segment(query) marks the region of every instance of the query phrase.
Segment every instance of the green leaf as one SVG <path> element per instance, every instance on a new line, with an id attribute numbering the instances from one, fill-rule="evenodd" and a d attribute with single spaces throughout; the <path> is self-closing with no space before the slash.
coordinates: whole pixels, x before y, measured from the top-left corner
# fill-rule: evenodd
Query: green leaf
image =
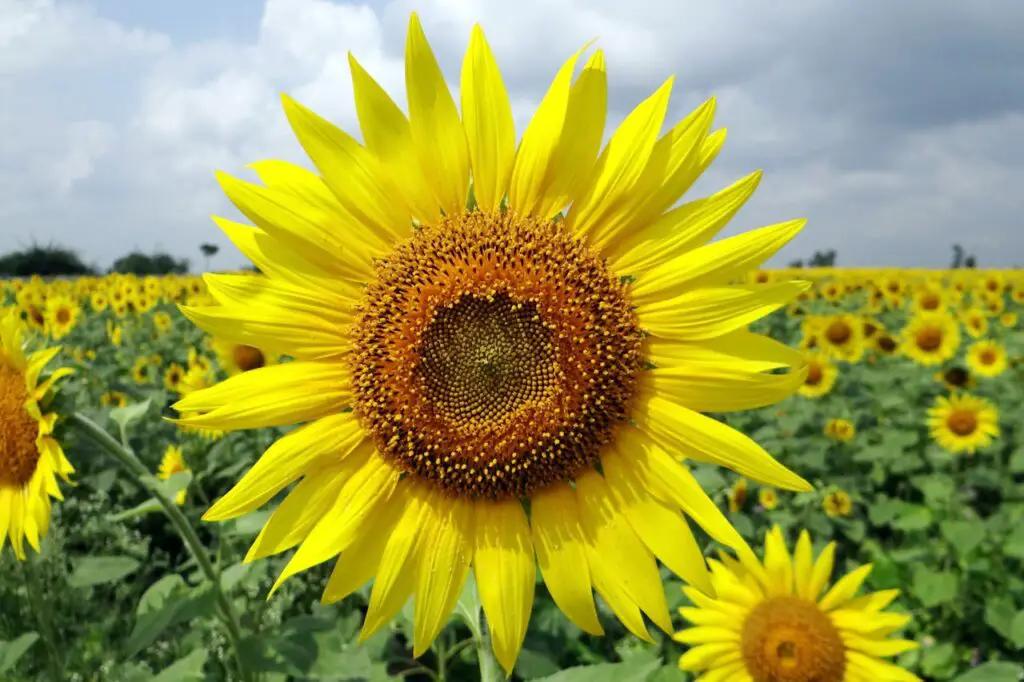
<path id="1" fill-rule="evenodd" d="M 110 417 L 122 430 L 126 430 L 130 425 L 143 417 L 148 411 L 152 403 L 148 398 L 142 402 L 130 404 L 124 407 L 111 409 Z"/>
<path id="2" fill-rule="evenodd" d="M 172 573 L 163 576 L 148 588 L 140 598 L 136 611 L 137 616 L 157 610 L 163 607 L 170 599 L 187 591 L 187 587 L 183 578 L 178 573 Z"/>
<path id="3" fill-rule="evenodd" d="M 209 656 L 207 650 L 202 648 L 194 651 L 174 663 L 152 678 L 151 682 L 201 682 L 206 679 L 203 669 Z"/>
<path id="4" fill-rule="evenodd" d="M 988 662 L 966 673 L 955 678 L 952 682 L 1019 682 L 1020 677 L 1024 670 L 1021 665 L 1007 662 Z"/>
<path id="5" fill-rule="evenodd" d="M 995 596 L 988 599 L 985 606 L 984 621 L 995 631 L 1007 639 L 1012 639 L 1012 624 L 1016 612 L 1016 608 L 1012 599 L 1005 596 Z"/>
<path id="6" fill-rule="evenodd" d="M 1004 553 L 1008 556 L 1020 559 L 1024 559 L 1024 525 L 1018 525 L 1005 540 L 1003 548 Z"/>
<path id="7" fill-rule="evenodd" d="M 220 577 L 221 586 L 225 593 L 229 593 L 241 582 L 242 582 L 252 569 L 253 564 L 249 563 L 240 562 L 229 567 L 223 570 Z"/>
<path id="8" fill-rule="evenodd" d="M 0 673 L 6 672 L 12 669 L 20 659 L 32 646 L 39 638 L 38 634 L 34 632 L 28 632 L 11 641 L 0 641 Z"/>
<path id="9" fill-rule="evenodd" d="M 115 514 L 107 515 L 106 520 L 113 522 L 118 522 L 161 511 L 162 507 L 156 499 L 151 498 L 130 509 Z"/>
<path id="10" fill-rule="evenodd" d="M 900 511 L 898 516 L 892 523 L 893 528 L 904 531 L 915 531 L 927 529 L 933 523 L 933 515 L 929 508 L 924 506 L 907 504 Z"/>
<path id="11" fill-rule="evenodd" d="M 963 559 L 969 557 L 972 553 L 985 539 L 985 528 L 984 523 L 968 521 L 945 521 L 940 524 L 940 530 L 943 536 L 953 547 L 959 557 Z"/>
<path id="12" fill-rule="evenodd" d="M 169 589 L 166 585 L 162 586 L 156 594 L 148 595 L 152 588 L 143 597 L 148 603 L 147 609 L 139 614 L 132 631 L 125 643 L 126 657 L 131 657 L 150 645 L 166 630 L 173 625 L 191 620 L 211 613 L 215 602 L 215 593 L 211 588 L 210 583 L 203 583 L 194 588 L 188 588 L 183 581 L 177 586 Z"/>
<path id="13" fill-rule="evenodd" d="M 931 608 L 953 601 L 959 590 L 959 578 L 954 572 L 938 571 L 926 566 L 919 565 L 914 568 L 911 590 L 926 608 Z"/>
<path id="14" fill-rule="evenodd" d="M 1011 453 L 1008 464 L 1010 472 L 1015 473 L 1024 473 L 1024 445 L 1020 445 Z"/>
<path id="15" fill-rule="evenodd" d="M 942 679 L 948 678 L 956 669 L 956 650 L 953 644 L 946 642 L 921 649 L 921 670 L 924 674 Z"/>
<path id="16" fill-rule="evenodd" d="M 515 664 L 514 671 L 520 677 L 526 680 L 532 680 L 557 673 L 560 669 L 557 661 L 545 653 L 532 650 L 528 648 L 523 648 Z"/>
<path id="17" fill-rule="evenodd" d="M 121 556 L 87 556 L 77 561 L 75 568 L 67 581 L 70 586 L 77 588 L 88 587 L 118 581 L 135 571 L 141 563 L 134 558 Z"/>
<path id="18" fill-rule="evenodd" d="M 644 682 L 662 666 L 660 660 L 651 660 L 645 657 L 644 661 L 632 661 L 621 663 L 615 663 L 573 667 L 544 678 L 540 678 L 540 682 Z"/>
<path id="19" fill-rule="evenodd" d="M 1024 649 L 1024 610 L 1020 610 L 1013 618 L 1010 625 L 1010 639 L 1018 649 Z"/>

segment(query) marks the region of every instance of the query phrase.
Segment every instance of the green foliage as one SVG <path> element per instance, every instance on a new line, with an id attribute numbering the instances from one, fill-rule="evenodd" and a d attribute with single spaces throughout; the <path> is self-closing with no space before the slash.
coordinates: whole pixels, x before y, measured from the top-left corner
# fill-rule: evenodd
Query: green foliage
<path id="1" fill-rule="evenodd" d="M 133 274 L 142 276 L 149 275 L 184 274 L 189 270 L 189 259 L 177 259 L 165 253 L 146 254 L 135 251 L 117 259 L 110 268 L 109 272 L 114 273 Z"/>
<path id="2" fill-rule="evenodd" d="M 42 277 L 95 275 L 95 270 L 90 266 L 86 265 L 75 251 L 54 245 L 42 246 L 34 245 L 26 249 L 5 254 L 0 257 L 0 276 L 23 277 L 38 275 Z"/>

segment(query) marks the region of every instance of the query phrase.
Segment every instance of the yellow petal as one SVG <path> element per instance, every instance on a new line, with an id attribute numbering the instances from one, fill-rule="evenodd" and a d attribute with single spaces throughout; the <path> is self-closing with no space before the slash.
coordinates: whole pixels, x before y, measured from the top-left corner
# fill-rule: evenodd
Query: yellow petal
<path id="1" fill-rule="evenodd" d="M 411 214 L 402 202 L 395 201 L 395 196 L 402 196 L 375 157 L 347 134 L 285 95 L 283 101 L 287 118 L 297 138 L 321 174 L 324 181 L 348 213 L 368 228 L 396 239 L 404 238 L 412 234 Z"/>
<path id="2" fill-rule="evenodd" d="M 587 541 L 593 550 L 588 559 L 597 587 L 611 583 L 647 615 L 658 627 L 667 632 L 672 630 L 663 584 L 653 556 L 619 511 L 603 477 L 595 471 L 588 471 L 576 479 L 581 521 Z M 633 633 L 643 638 L 647 628 Z"/>
<path id="3" fill-rule="evenodd" d="M 533 545 L 526 515 L 518 499 L 501 502 L 482 501 L 475 504 L 476 527 L 473 565 L 481 602 L 491 630 L 493 647 L 496 658 L 510 676 L 524 639 L 533 603 L 536 574 Z"/>
<path id="4" fill-rule="evenodd" d="M 465 209 L 468 195 L 470 168 L 466 137 L 458 112 L 433 53 L 428 43 L 417 15 L 413 13 L 410 18 L 406 46 L 405 73 L 412 137 L 419 161 L 425 175 L 429 178 L 436 200 L 447 215 L 460 215 Z"/>
<path id="5" fill-rule="evenodd" d="M 638 426 L 658 441 L 665 448 L 696 460 L 725 466 L 755 481 L 790 490 L 807 491 L 813 489 L 804 479 L 787 469 L 747 436 L 716 420 L 672 403 L 657 395 L 642 396 L 634 416 Z"/>
<path id="6" fill-rule="evenodd" d="M 728 366 L 706 367 L 692 365 L 688 367 L 655 369 L 645 374 L 645 378 L 653 390 L 677 403 L 696 411 L 721 413 L 734 411 L 755 409 L 774 404 L 793 394 L 806 381 L 807 367 L 781 374 L 773 374 L 736 370 Z"/>
<path id="7" fill-rule="evenodd" d="M 211 387 L 190 393 L 172 406 L 178 412 L 204 412 L 196 416 L 179 418 L 176 422 L 188 425 L 224 429 L 246 429 L 286 425 L 309 421 L 339 412 L 348 407 L 351 399 L 347 366 L 337 363 L 294 362 L 255 369 L 229 378 Z"/>
<path id="8" fill-rule="evenodd" d="M 804 354 L 766 336 L 753 333 L 745 329 L 740 329 L 723 336 L 699 342 L 682 342 L 656 337 L 648 337 L 645 351 L 648 359 L 658 367 L 673 368 L 692 366 L 715 366 L 728 365 L 738 369 L 760 372 L 785 368 L 797 367 L 805 363 Z"/>
<path id="9" fill-rule="evenodd" d="M 473 29 L 461 72 L 461 95 L 463 122 L 471 160 L 474 195 L 481 210 L 490 211 L 498 209 L 509 185 L 515 154 L 515 128 L 509 99 L 497 63 L 481 28 L 477 25 Z"/>
<path id="10" fill-rule="evenodd" d="M 468 500 L 450 497 L 444 491 L 432 493 L 426 507 L 427 514 L 426 525 L 430 534 L 429 541 L 423 541 L 420 551 L 415 600 L 413 657 L 417 658 L 427 651 L 438 634 L 446 624 L 454 608 L 466 579 L 473 556 L 473 536 L 474 532 L 473 503 Z"/>
<path id="11" fill-rule="evenodd" d="M 567 227 L 578 234 L 587 236 L 588 240 L 599 241 L 620 223 L 615 218 L 621 214 L 630 215 L 648 196 L 638 184 L 657 141 L 667 109 L 674 78 L 669 78 L 657 91 L 634 109 L 624 120 L 610 139 L 598 162 L 589 185 L 573 204 L 566 218 Z"/>
<path id="12" fill-rule="evenodd" d="M 834 566 L 835 542 L 828 544 L 817 559 L 814 565 L 809 584 L 809 598 L 816 600 L 829 581 Z"/>
<path id="13" fill-rule="evenodd" d="M 285 245 L 260 229 L 215 216 L 213 220 L 235 246 L 263 273 L 273 279 L 311 288 L 316 291 L 329 290 L 343 282 L 346 289 L 351 289 L 352 283 L 333 276 L 316 265 L 304 259 L 299 253 L 286 249 Z"/>
<path id="14" fill-rule="evenodd" d="M 409 121 L 387 93 L 362 67 L 350 52 L 349 59 L 356 109 L 366 147 L 379 161 L 393 179 L 415 218 L 426 224 L 436 224 L 441 216 L 440 207 L 435 199 L 427 178 L 422 172 L 413 142 Z"/>
<path id="15" fill-rule="evenodd" d="M 701 341 L 724 335 L 746 326 L 776 310 L 810 287 L 807 282 L 782 282 L 777 284 L 757 285 L 740 285 L 728 287 L 700 289 L 671 298 L 637 306 L 639 324 L 649 333 L 662 337 L 687 341 Z"/>
<path id="16" fill-rule="evenodd" d="M 794 558 L 794 583 L 796 595 L 801 598 L 807 600 L 816 599 L 817 595 L 810 595 L 810 589 L 811 585 L 810 581 L 813 568 L 813 552 L 810 535 L 807 530 L 802 530 L 795 549 Z"/>
<path id="17" fill-rule="evenodd" d="M 673 572 L 702 591 L 713 595 L 713 588 L 703 554 L 683 516 L 676 509 L 671 509 L 656 499 L 646 487 L 642 478 L 635 470 L 632 457 L 609 449 L 601 457 L 604 479 L 614 499 L 636 533 L 653 554 Z"/>
<path id="18" fill-rule="evenodd" d="M 533 541 L 536 551 L 539 568 L 553 600 L 572 622 L 586 632 L 596 635 L 603 635 L 603 630 L 597 618 L 575 491 L 568 484 L 554 484 L 531 496 L 531 524 Z"/>
<path id="19" fill-rule="evenodd" d="M 524 133 L 515 157 L 509 191 L 509 207 L 521 215 L 538 215 L 537 208 L 547 191 L 546 175 L 561 139 L 569 102 L 569 95 L 573 74 L 577 60 L 587 47 L 586 45 L 566 61 L 555 77 Z"/>
<path id="20" fill-rule="evenodd" d="M 315 463 L 329 457 L 339 459 L 345 457 L 364 441 L 365 435 L 359 423 L 351 413 L 342 413 L 329 416 L 290 432 L 276 441 L 257 461 L 255 465 L 221 498 L 204 514 L 203 521 L 222 521 L 244 515 L 258 508 L 285 487 L 297 479 Z"/>
<path id="21" fill-rule="evenodd" d="M 873 569 L 873 564 L 867 564 L 856 569 L 839 580 L 819 602 L 819 607 L 824 611 L 830 611 L 843 606 L 854 596 Z"/>

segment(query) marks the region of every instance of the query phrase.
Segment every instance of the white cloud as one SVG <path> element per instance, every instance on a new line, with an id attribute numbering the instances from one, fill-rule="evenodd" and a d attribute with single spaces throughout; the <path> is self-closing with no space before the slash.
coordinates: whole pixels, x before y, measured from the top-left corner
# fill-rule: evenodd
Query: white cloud
<path id="1" fill-rule="evenodd" d="M 51 175 L 55 188 L 60 195 L 68 192 L 76 183 L 89 177 L 94 171 L 96 162 L 109 151 L 115 137 L 115 133 L 111 126 L 100 121 L 82 121 L 69 125 L 66 143 L 67 153 L 52 166 Z"/>

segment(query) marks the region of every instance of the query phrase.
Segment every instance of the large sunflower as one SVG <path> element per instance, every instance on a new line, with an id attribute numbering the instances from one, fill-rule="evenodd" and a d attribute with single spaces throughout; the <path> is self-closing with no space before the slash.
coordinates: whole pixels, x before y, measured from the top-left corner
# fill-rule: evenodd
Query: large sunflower
<path id="1" fill-rule="evenodd" d="M 855 596 L 871 571 L 872 565 L 863 566 L 844 576 L 825 592 L 834 567 L 835 543 L 830 543 L 815 560 L 809 533 L 802 531 L 792 557 L 778 525 L 766 535 L 763 565 L 749 548 L 740 548 L 739 561 L 723 554 L 718 561 L 711 560 L 712 578 L 718 597 L 712 598 L 690 587 L 683 588 L 694 606 L 680 608 L 681 615 L 694 626 L 675 634 L 675 639 L 693 647 L 680 658 L 680 668 L 704 674 L 697 679 L 708 682 L 921 682 L 917 676 L 881 659 L 914 649 L 917 643 L 888 637 L 908 624 L 910 616 L 883 611 L 899 595 L 896 589 Z"/>
<path id="2" fill-rule="evenodd" d="M 804 221 L 791 221 L 707 244 L 749 197 L 760 178 L 758 172 L 707 198 L 671 208 L 714 158 L 724 138 L 711 130 L 712 100 L 660 137 L 672 80 L 629 114 L 600 154 L 606 107 L 605 59 L 599 50 L 573 81 L 578 53 L 565 62 L 516 148 L 511 108 L 497 65 L 478 26 L 473 32 L 462 71 L 460 116 L 415 14 L 405 48 L 409 119 L 353 58 L 350 63 L 365 146 L 288 97 L 283 100 L 288 120 L 320 175 L 277 160 L 253 164 L 265 186 L 219 176 L 228 197 L 257 227 L 216 219 L 221 228 L 264 275 L 206 275 L 215 307 L 183 307 L 186 316 L 217 337 L 291 357 L 296 361 L 247 371 L 177 402 L 184 424 L 229 430 L 310 422 L 278 440 L 204 518 L 220 521 L 247 514 L 299 479 L 250 549 L 250 560 L 299 547 L 278 580 L 337 557 L 323 600 L 336 602 L 375 577 L 362 635 L 376 632 L 415 594 L 413 653 L 423 654 L 447 620 L 472 565 L 498 660 L 511 670 L 524 637 L 533 599 L 536 560 L 555 603 L 586 632 L 600 633 L 592 588 L 635 635 L 649 639 L 641 611 L 664 630 L 671 624 L 655 557 L 701 589 L 711 589 L 703 558 L 681 511 L 730 547 L 742 542 L 678 458 L 719 463 L 765 484 L 804 491 L 810 487 L 745 436 L 702 414 L 762 407 L 792 393 L 805 379 L 801 354 L 746 330 L 747 324 L 784 305 L 807 286 L 793 282 L 734 285 L 799 232 Z"/>
<path id="3" fill-rule="evenodd" d="M 25 541 L 38 552 L 41 537 L 45 536 L 49 526 L 51 506 L 50 498 L 62 499 L 56 477 L 66 480 L 74 470 L 59 444 L 52 436 L 57 414 L 44 412 L 47 395 L 60 378 L 71 373 L 69 368 L 58 369 L 40 382 L 42 370 L 61 351 L 59 346 L 26 355 L 23 348 L 20 319 L 14 314 L 0 314 L 0 551 L 9 537 L 15 555 L 20 559 L 26 559 Z"/>
<path id="4" fill-rule="evenodd" d="M 903 353 L 921 365 L 929 366 L 940 364 L 952 358 L 956 353 L 960 345 L 960 333 L 959 326 L 953 317 L 944 313 L 921 313 L 914 316 L 908 321 L 901 334 L 901 349 Z"/>

